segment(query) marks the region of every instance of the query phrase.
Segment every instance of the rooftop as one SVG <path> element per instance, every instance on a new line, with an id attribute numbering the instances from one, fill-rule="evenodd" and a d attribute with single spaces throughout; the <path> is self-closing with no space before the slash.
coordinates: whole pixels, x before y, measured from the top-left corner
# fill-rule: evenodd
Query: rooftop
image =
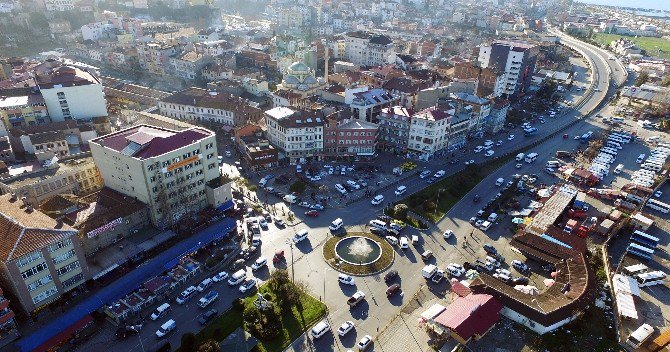
<path id="1" fill-rule="evenodd" d="M 167 153 L 199 142 L 204 139 L 214 135 L 214 132 L 198 127 L 194 127 L 179 131 L 147 125 L 138 125 L 133 127 L 100 137 L 91 140 L 90 142 L 129 156 L 142 160 L 159 156 Z"/>
<path id="2" fill-rule="evenodd" d="M 217 92 L 211 92 L 201 88 L 192 87 L 173 94 L 162 99 L 161 101 L 166 103 L 224 110 L 233 112 L 237 114 L 259 114 L 262 112 L 259 109 L 249 106 L 245 100 L 239 97 L 228 94 Z"/>
<path id="3" fill-rule="evenodd" d="M 499 313 L 503 306 L 492 296 L 487 294 L 470 294 L 464 297 L 458 297 L 441 312 L 434 320 L 436 322 L 455 331 L 458 335 L 466 341 L 476 335 L 482 336 L 498 321 L 500 317 Z"/>
<path id="4" fill-rule="evenodd" d="M 265 112 L 266 115 L 277 121 L 279 125 L 285 128 L 292 128 L 313 127 L 324 126 L 324 119 L 323 115 L 320 111 L 312 110 L 295 110 L 285 107 L 276 107 Z"/>
<path id="5" fill-rule="evenodd" d="M 12 166 L 9 171 L 10 176 L 1 180 L 2 183 L 15 189 L 30 185 L 63 175 L 73 174 L 81 170 L 83 166 L 88 167 L 93 163 L 93 158 L 89 155 L 77 157 L 69 159 L 59 160 L 57 166 L 53 166 L 49 168 L 44 168 L 38 163 L 29 163 Z"/>
<path id="6" fill-rule="evenodd" d="M 77 199 L 78 203 L 84 206 L 84 207 L 75 212 L 71 213 L 66 216 L 68 223 L 79 230 L 82 234 L 86 234 L 92 230 L 96 229 L 116 219 L 125 217 L 146 208 L 146 205 L 131 197 L 122 194 L 106 187 L 99 191 L 84 197 Z"/>
<path id="7" fill-rule="evenodd" d="M 0 195 L 0 231 L 3 235 L 0 238 L 0 260 L 7 262 L 61 240 L 77 234 L 76 230 L 65 224 L 61 223 L 42 213 L 24 206 L 22 201 L 17 198 L 13 198 L 10 194 Z"/>
<path id="8" fill-rule="evenodd" d="M 56 68 L 51 72 L 35 75 L 35 81 L 40 88 L 41 89 L 46 89 L 62 87 L 81 86 L 83 85 L 102 84 L 95 76 L 88 72 L 71 66 L 62 65 L 62 66 Z"/>

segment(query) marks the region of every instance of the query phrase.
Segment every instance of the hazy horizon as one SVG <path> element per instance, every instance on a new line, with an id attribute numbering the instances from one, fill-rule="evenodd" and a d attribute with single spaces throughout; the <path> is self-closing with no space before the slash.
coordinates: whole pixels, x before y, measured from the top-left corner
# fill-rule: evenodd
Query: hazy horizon
<path id="1" fill-rule="evenodd" d="M 648 0 L 577 0 L 578 2 L 591 4 L 602 5 L 619 6 L 637 8 L 642 8 L 649 9 L 670 11 L 670 1 Z"/>

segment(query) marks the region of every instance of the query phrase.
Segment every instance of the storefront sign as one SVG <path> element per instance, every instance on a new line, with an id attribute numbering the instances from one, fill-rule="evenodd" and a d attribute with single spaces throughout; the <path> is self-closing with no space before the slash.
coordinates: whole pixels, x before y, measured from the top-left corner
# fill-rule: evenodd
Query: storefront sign
<path id="1" fill-rule="evenodd" d="M 119 225 L 123 222 L 123 218 L 118 218 L 102 226 L 87 233 L 87 238 L 92 238 L 102 233 L 107 231 L 112 230 L 118 225 Z"/>
<path id="2" fill-rule="evenodd" d="M 184 166 L 199 159 L 199 155 L 194 155 L 194 156 L 184 159 L 176 163 L 172 164 L 167 167 L 167 171 L 172 171 L 177 168 Z"/>

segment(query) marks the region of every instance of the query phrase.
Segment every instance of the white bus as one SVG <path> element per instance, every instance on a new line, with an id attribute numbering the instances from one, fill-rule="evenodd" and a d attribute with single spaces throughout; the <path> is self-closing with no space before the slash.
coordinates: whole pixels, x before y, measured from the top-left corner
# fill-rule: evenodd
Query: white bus
<path id="1" fill-rule="evenodd" d="M 635 277 L 640 287 L 651 286 L 660 284 L 664 284 L 665 279 L 667 275 L 661 271 L 655 271 L 651 272 L 637 274 Z"/>
<path id="2" fill-rule="evenodd" d="M 630 335 L 626 342 L 630 346 L 637 349 L 652 335 L 654 331 L 653 327 L 648 324 L 644 324 L 641 326 Z"/>
<path id="3" fill-rule="evenodd" d="M 651 198 L 647 201 L 646 206 L 652 209 L 654 209 L 666 214 L 670 213 L 670 205 L 667 204 Z"/>
<path id="4" fill-rule="evenodd" d="M 626 144 L 630 142 L 631 137 L 629 134 L 621 133 L 612 133 L 608 136 L 613 137 L 615 137 L 623 140 Z"/>
<path id="5" fill-rule="evenodd" d="M 538 155 L 537 153 L 530 153 L 525 156 L 524 161 L 527 163 L 531 163 L 535 161 L 537 159 Z"/>
<path id="6" fill-rule="evenodd" d="M 625 267 L 624 266 L 624 271 L 629 275 L 633 276 L 644 273 L 648 270 L 647 266 L 643 264 L 635 264 L 637 265 L 633 265 Z"/>

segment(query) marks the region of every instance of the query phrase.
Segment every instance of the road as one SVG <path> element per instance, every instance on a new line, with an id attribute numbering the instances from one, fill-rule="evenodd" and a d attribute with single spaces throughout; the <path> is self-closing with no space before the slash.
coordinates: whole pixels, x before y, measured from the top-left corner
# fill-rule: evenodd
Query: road
<path id="1" fill-rule="evenodd" d="M 271 259 L 276 249 L 284 249 L 289 262 L 294 264 L 295 279 L 307 283 L 312 294 L 326 303 L 329 308 L 328 320 L 335 329 L 345 320 L 353 320 L 357 327 L 344 338 L 327 335 L 313 344 L 303 337 L 293 345 L 294 350 L 341 351 L 352 348 L 362 336 L 368 334 L 375 337 L 398 312 L 403 305 L 425 282 L 419 273 L 424 264 L 420 259 L 420 253 L 429 248 L 435 255 L 434 262 L 443 267 L 452 262 L 460 263 L 482 255 L 473 248 L 464 249 L 460 241 L 473 229 L 467 221 L 477 210 L 471 201 L 473 194 L 480 194 L 485 201 L 499 191 L 492 183 L 499 177 L 509 179 L 509 175 L 517 172 L 514 160 L 494 172 L 451 209 L 437 226 L 428 231 L 406 230 L 408 235 L 419 233 L 422 238 L 422 245 L 404 251 L 397 251 L 392 268 L 399 271 L 403 294 L 387 299 L 385 293 L 387 286 L 382 278 L 383 274 L 357 278 L 357 287 L 338 285 L 336 272 L 329 268 L 322 258 L 322 245 L 330 235 L 328 225 L 336 218 L 342 218 L 349 231 L 363 230 L 362 226 L 377 215 L 381 209 L 372 207 L 367 198 L 346 207 L 325 210 L 318 218 L 306 218 L 296 226 L 280 229 L 271 224 L 269 231 L 263 231 L 260 255 Z M 574 103 L 555 118 L 547 119 L 547 124 L 537 124 L 538 135 L 525 138 L 521 130 L 513 131 L 517 138 L 508 143 L 504 134 L 496 138 L 506 141 L 502 146 L 493 148 L 498 156 L 539 140 L 566 125 L 573 124 L 565 132 L 572 136 L 593 128 L 590 122 L 583 119 L 588 112 L 597 106 L 602 99 L 613 94 L 608 72 L 613 71 L 615 78 L 623 80 L 625 74 L 617 75 L 616 62 L 607 60 L 607 56 L 599 50 L 566 38 L 566 42 L 583 50 L 593 63 L 593 88 L 586 91 L 582 100 L 579 94 L 571 93 L 570 98 Z M 195 304 L 201 295 L 197 296 L 184 306 L 177 306 L 172 299 L 173 312 L 159 322 L 147 321 L 140 335 L 122 341 L 114 341 L 113 332 L 106 328 L 78 350 L 82 351 L 103 348 L 128 351 L 143 351 L 156 343 L 155 332 L 163 321 L 175 319 L 178 329 L 167 338 L 174 347 L 178 346 L 182 333 L 199 331 L 200 327 L 196 320 L 200 310 Z M 526 171 L 540 174 L 545 162 L 553 156 L 553 151 L 566 148 L 566 142 L 577 147 L 578 141 L 562 139 L 560 133 L 537 148 L 541 152 L 533 171 Z M 460 157 L 461 163 L 454 165 L 446 164 L 443 158 L 419 164 L 435 171 L 442 169 L 452 174 L 464 168 L 463 160 L 473 159 L 484 166 L 486 159 L 482 153 L 476 154 L 469 151 Z M 223 313 L 240 293 L 220 282 L 213 287 L 221 296 L 212 306 Z M 291 251 L 285 243 L 299 229 L 309 229 L 309 239 L 301 242 Z M 357 290 L 365 291 L 368 299 L 350 311 L 345 299 Z M 490 241 L 498 243 L 498 248 L 504 248 L 507 240 L 502 230 L 494 227 L 490 239 L 478 238 L 478 242 Z M 416 176 L 404 183 L 408 188 L 408 194 L 421 190 L 427 184 Z M 443 295 L 449 286 L 444 280 L 441 284 L 429 286 L 436 295 Z M 457 236 L 446 241 L 440 235 L 447 228 L 454 230 Z M 248 274 L 264 281 L 268 276 L 268 270 L 252 273 L 249 269 Z M 383 192 L 387 202 L 396 199 L 392 188 Z M 276 197 L 259 194 L 261 198 L 282 204 Z M 581 84 L 588 85 L 586 74 L 580 74 Z M 392 346 L 375 346 L 375 350 L 383 351 Z M 549 181 L 549 175 L 542 174 L 540 178 Z M 294 212 L 302 214 L 296 206 Z"/>

